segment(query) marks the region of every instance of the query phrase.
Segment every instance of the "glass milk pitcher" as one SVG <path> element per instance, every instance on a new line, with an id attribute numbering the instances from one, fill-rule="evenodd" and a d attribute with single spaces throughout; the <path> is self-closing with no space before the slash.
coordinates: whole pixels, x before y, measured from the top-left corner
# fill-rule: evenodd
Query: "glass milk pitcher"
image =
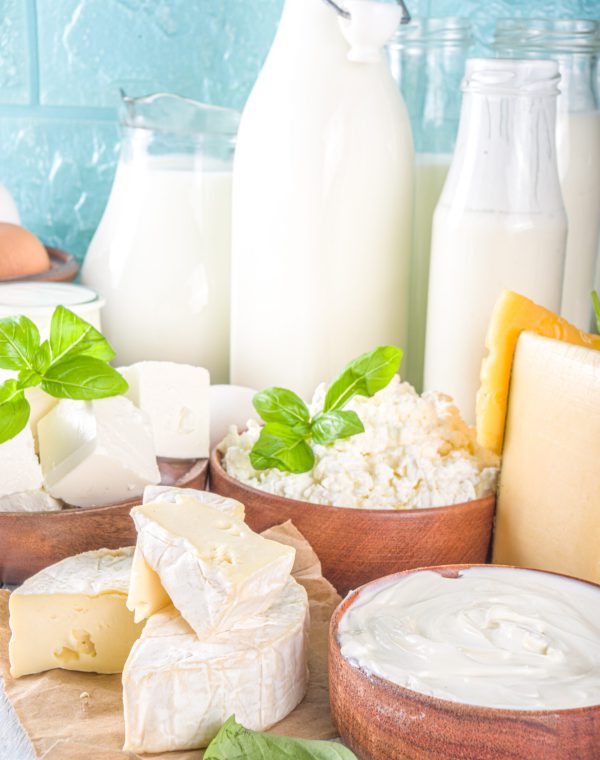
<path id="1" fill-rule="evenodd" d="M 158 94 L 136 99 L 123 95 L 122 142 L 120 157 L 108 205 L 86 255 L 81 281 L 95 288 L 107 302 L 103 314 L 103 331 L 117 352 L 116 362 L 123 365 L 142 360 L 165 360 L 204 366 L 210 371 L 212 382 L 221 383 L 229 380 L 229 307 L 231 191 L 231 169 L 239 115 L 236 111 L 204 105 L 172 94 Z"/>

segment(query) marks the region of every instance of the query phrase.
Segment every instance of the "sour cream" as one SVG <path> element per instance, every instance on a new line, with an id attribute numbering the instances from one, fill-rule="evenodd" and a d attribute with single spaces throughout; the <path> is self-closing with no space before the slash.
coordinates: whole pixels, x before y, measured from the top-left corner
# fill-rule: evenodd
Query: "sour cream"
<path id="1" fill-rule="evenodd" d="M 342 655 L 363 670 L 418 692 L 456 702 L 496 708 L 530 710 L 572 708 L 600 704 L 600 589 L 585 583 L 541 572 L 490 566 L 463 570 L 457 578 L 446 578 L 433 571 L 416 572 L 362 593 L 339 622 L 338 635 Z"/>

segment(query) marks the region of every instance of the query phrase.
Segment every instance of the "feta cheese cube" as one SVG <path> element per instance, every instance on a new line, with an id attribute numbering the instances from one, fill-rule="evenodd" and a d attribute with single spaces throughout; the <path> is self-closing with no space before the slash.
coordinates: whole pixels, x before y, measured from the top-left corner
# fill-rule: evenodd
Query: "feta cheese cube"
<path id="1" fill-rule="evenodd" d="M 150 417 L 157 456 L 177 458 L 201 458 L 209 456 L 209 372 L 204 368 L 170 362 L 146 361 L 118 369 L 130 385 L 126 396 Z"/>
<path id="2" fill-rule="evenodd" d="M 40 489 L 43 481 L 41 467 L 35 454 L 33 437 L 30 429 L 27 425 L 21 432 L 11 439 L 0 444 L 0 496 L 16 494 L 25 491 Z"/>
<path id="3" fill-rule="evenodd" d="M 35 490 L 25 491 L 0 497 L 0 512 L 38 512 L 57 511 L 62 508 L 62 504 L 47 493 L 43 489 Z"/>

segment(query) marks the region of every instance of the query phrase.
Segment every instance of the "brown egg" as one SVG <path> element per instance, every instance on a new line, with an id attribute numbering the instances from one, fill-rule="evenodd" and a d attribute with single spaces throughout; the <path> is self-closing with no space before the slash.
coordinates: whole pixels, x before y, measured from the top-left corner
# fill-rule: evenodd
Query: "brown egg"
<path id="1" fill-rule="evenodd" d="M 17 225 L 9 223 L 0 223 L 0 279 L 18 278 L 36 274 L 46 271 L 50 268 L 50 259 L 44 246 L 34 234 Z"/>

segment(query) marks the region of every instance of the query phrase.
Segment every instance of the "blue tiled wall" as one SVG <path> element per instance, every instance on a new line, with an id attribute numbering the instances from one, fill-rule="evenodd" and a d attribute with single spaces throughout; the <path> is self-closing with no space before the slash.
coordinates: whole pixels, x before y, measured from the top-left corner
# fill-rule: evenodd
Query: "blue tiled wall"
<path id="1" fill-rule="evenodd" d="M 6 184 L 17 200 L 24 223 L 47 242 L 83 256 L 104 207 L 111 184 L 118 151 L 118 131 L 115 108 L 120 86 L 135 95 L 168 89 L 215 104 L 242 107 L 272 40 L 284 0 L 0 0 L 0 182 Z M 482 48 L 497 16 L 563 16 L 600 18 L 600 0 L 407 0 L 413 15 L 469 15 L 475 22 Z"/>

